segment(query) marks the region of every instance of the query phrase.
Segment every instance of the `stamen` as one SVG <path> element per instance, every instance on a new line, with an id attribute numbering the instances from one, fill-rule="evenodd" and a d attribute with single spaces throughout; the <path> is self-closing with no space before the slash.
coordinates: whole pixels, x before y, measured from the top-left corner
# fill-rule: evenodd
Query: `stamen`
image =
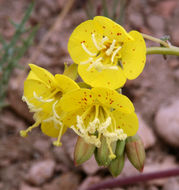
<path id="1" fill-rule="evenodd" d="M 86 53 L 90 55 L 91 56 L 96 56 L 96 53 L 93 53 L 89 51 L 86 47 L 84 43 L 81 43 L 82 47 Z"/>
<path id="2" fill-rule="evenodd" d="M 120 45 L 113 53 L 111 59 L 112 64 L 114 62 L 114 58 L 118 52 L 122 47 Z"/>
<path id="3" fill-rule="evenodd" d="M 60 119 L 60 117 L 56 112 L 55 107 L 58 102 L 58 99 L 53 105 L 52 109 L 54 114 L 57 119 Z"/>
<path id="4" fill-rule="evenodd" d="M 88 68 L 87 71 L 90 71 L 93 67 L 97 68 L 98 67 L 102 67 L 103 66 L 101 62 L 101 60 L 104 58 L 100 57 L 92 63 Z"/>
<path id="5" fill-rule="evenodd" d="M 26 137 L 29 131 L 30 133 L 31 131 L 31 130 L 39 126 L 40 122 L 41 121 L 36 121 L 34 124 L 27 129 L 26 130 L 22 130 L 21 129 L 20 134 L 22 137 Z"/>
<path id="6" fill-rule="evenodd" d="M 97 49 L 97 50 L 101 50 L 101 46 L 100 48 L 97 43 L 95 38 L 95 34 L 93 32 L 92 37 L 92 39 L 94 44 Z"/>
<path id="7" fill-rule="evenodd" d="M 36 108 L 33 104 L 29 102 L 25 96 L 23 96 L 22 99 L 25 103 L 26 102 L 31 112 L 38 112 L 42 111 L 42 108 Z"/>
<path id="8" fill-rule="evenodd" d="M 53 145 L 56 146 L 61 146 L 62 144 L 60 141 L 62 135 L 63 127 L 62 125 L 59 131 L 59 134 L 57 140 L 53 142 Z"/>
<path id="9" fill-rule="evenodd" d="M 90 57 L 87 61 L 81 62 L 80 61 L 80 65 L 81 63 L 82 65 L 87 64 L 93 61 L 93 58 Z"/>
<path id="10" fill-rule="evenodd" d="M 105 65 L 107 66 L 103 66 L 104 71 L 105 69 L 118 70 L 118 67 L 116 66 L 109 66 Z"/>
<path id="11" fill-rule="evenodd" d="M 44 100 L 42 96 L 37 96 L 36 92 L 34 90 L 33 94 L 35 99 L 36 99 L 41 102 L 46 102 L 44 103 L 48 102 L 46 103 L 51 102 L 54 100 L 53 98 L 51 99 Z"/>
<path id="12" fill-rule="evenodd" d="M 106 140 L 110 154 L 109 157 L 111 160 L 116 158 L 116 155 L 114 154 L 110 144 L 110 141 L 107 141 L 110 139 L 106 138 Z"/>
<path id="13" fill-rule="evenodd" d="M 110 39 L 106 36 L 101 40 L 101 43 L 104 44 L 104 42 L 105 42 Z M 105 45 L 105 47 L 106 47 L 106 46 Z"/>
<path id="14" fill-rule="evenodd" d="M 112 43 L 106 52 L 106 55 L 109 56 L 112 52 L 115 46 L 116 40 L 114 39 Z"/>

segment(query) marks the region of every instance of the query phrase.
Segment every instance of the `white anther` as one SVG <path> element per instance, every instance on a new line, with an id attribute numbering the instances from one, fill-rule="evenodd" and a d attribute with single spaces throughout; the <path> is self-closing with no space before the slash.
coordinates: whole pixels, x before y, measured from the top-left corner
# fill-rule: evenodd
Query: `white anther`
<path id="1" fill-rule="evenodd" d="M 86 53 L 90 55 L 91 56 L 96 56 L 96 53 L 93 53 L 89 51 L 86 47 L 84 43 L 81 43 L 82 47 Z"/>
<path id="2" fill-rule="evenodd" d="M 36 99 L 41 102 L 42 102 L 46 103 L 44 102 L 48 103 L 53 101 L 54 99 L 53 98 L 51 99 L 44 100 L 42 96 L 37 96 L 36 92 L 34 90 L 33 94 L 35 99 Z"/>
<path id="3" fill-rule="evenodd" d="M 106 36 L 101 40 L 101 43 L 104 44 L 104 42 L 105 42 L 110 39 Z"/>
<path id="4" fill-rule="evenodd" d="M 111 117 L 108 117 L 105 122 L 101 123 L 100 126 L 99 130 L 98 131 L 103 133 L 107 128 L 107 127 L 111 125 Z"/>
<path id="5" fill-rule="evenodd" d="M 123 47 L 119 46 L 113 53 L 111 59 L 112 64 L 114 61 L 114 59 L 119 50 Z"/>
<path id="6" fill-rule="evenodd" d="M 104 71 L 105 69 L 118 70 L 118 67 L 116 66 L 103 66 Z"/>
<path id="7" fill-rule="evenodd" d="M 86 64 L 87 64 L 93 61 L 93 58 L 91 56 L 87 61 L 81 62 L 79 63 L 83 65 Z"/>
<path id="8" fill-rule="evenodd" d="M 101 49 L 100 45 L 99 47 L 95 38 L 95 34 L 93 32 L 92 36 L 92 40 L 94 44 L 97 49 L 97 50 L 101 50 Z"/>
<path id="9" fill-rule="evenodd" d="M 88 72 L 89 70 L 90 72 L 91 68 L 99 66 L 102 66 L 101 60 L 104 58 L 100 57 L 96 60 L 90 65 L 89 66 L 87 70 Z"/>
<path id="10" fill-rule="evenodd" d="M 58 101 L 58 100 L 53 104 L 52 111 L 53 109 L 53 113 L 57 119 L 60 119 L 60 117 L 56 112 L 55 107 Z"/>
<path id="11" fill-rule="evenodd" d="M 84 125 L 83 120 L 81 116 L 77 115 L 77 124 L 76 125 L 78 129 L 79 129 L 82 134 L 84 134 L 85 130 L 84 129 Z"/>
<path id="12" fill-rule="evenodd" d="M 42 108 L 36 108 L 33 104 L 29 102 L 25 96 L 23 96 L 22 99 L 25 103 L 26 102 L 31 112 L 38 112 L 42 111 Z"/>
<path id="13" fill-rule="evenodd" d="M 114 39 L 112 43 L 106 52 L 106 55 L 109 56 L 112 52 L 115 46 L 116 40 Z"/>

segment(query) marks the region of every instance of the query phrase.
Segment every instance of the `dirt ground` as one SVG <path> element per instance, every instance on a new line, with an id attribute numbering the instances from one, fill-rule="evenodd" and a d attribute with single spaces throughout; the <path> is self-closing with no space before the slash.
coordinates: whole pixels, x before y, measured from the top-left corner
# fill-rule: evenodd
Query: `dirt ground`
<path id="1" fill-rule="evenodd" d="M 19 136 L 19 131 L 26 128 L 33 123 L 32 115 L 28 111 L 27 106 L 23 103 L 21 99 L 23 91 L 23 82 L 27 74 L 27 66 L 28 62 L 33 60 L 33 63 L 46 68 L 54 74 L 63 72 L 63 63 L 66 62 L 72 63 L 67 50 L 67 45 L 68 39 L 71 33 L 76 26 L 87 18 L 84 7 L 86 1 L 76 0 L 71 9 L 54 31 L 52 29 L 55 24 L 59 14 L 63 11 L 67 3 L 67 0 L 36 0 L 36 5 L 28 24 L 32 26 L 39 24 L 40 26 L 35 39 L 35 43 L 30 48 L 19 64 L 21 64 L 25 69 L 16 69 L 13 73 L 9 85 L 7 100 L 9 104 L 0 114 L 0 190 L 73 190 L 78 189 L 83 190 L 91 184 L 97 183 L 105 179 L 111 178 L 110 174 L 107 169 L 98 167 L 93 158 L 81 166 L 75 167 L 73 163 L 73 149 L 76 138 L 72 131 L 68 131 L 63 138 L 63 146 L 59 148 L 52 146 L 53 140 L 42 134 L 39 129 L 34 130 L 26 139 Z M 146 149 L 147 157 L 144 172 L 156 171 L 179 166 L 179 112 L 178 107 L 179 103 L 179 59 L 174 56 L 168 56 L 165 60 L 162 55 L 148 55 L 146 65 L 144 71 L 136 80 L 128 81 L 123 90 L 123 91 L 134 103 L 137 112 L 140 118 L 140 129 L 139 134 L 143 137 Z M 127 6 L 125 16 L 125 22 L 124 26 L 128 32 L 133 29 L 157 37 L 161 37 L 165 35 L 170 35 L 172 44 L 179 47 L 179 27 L 178 23 L 179 13 L 179 0 L 129 0 Z M 12 37 L 14 30 L 12 26 L 9 22 L 9 16 L 16 22 L 20 22 L 27 7 L 31 0 L 0 0 L 0 33 L 8 40 Z M 124 188 L 116 188 L 116 190 L 126 189 L 127 190 L 179 190 L 179 177 L 174 177 L 165 179 L 152 181 L 135 185 L 131 185 Z M 138 174 L 138 173 L 127 160 L 121 176 L 126 176 Z M 47 40 L 43 42 L 43 46 L 39 50 L 39 46 L 47 35 L 49 34 Z M 147 46 L 158 45 L 147 41 Z M 100 1 L 94 1 L 98 5 Z"/>

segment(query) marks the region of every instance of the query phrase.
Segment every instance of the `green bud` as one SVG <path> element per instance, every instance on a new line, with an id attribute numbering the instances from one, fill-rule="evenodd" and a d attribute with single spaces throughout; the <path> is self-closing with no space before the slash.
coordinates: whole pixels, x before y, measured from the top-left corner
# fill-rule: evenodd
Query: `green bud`
<path id="1" fill-rule="evenodd" d="M 90 158 L 93 154 L 95 150 L 96 147 L 94 145 L 86 143 L 83 139 L 84 138 L 78 137 L 75 148 L 74 153 L 74 159 L 75 165 L 79 165 L 83 163 L 89 159 L 90 159 Z"/>
<path id="2" fill-rule="evenodd" d="M 119 157 L 123 155 L 125 147 L 125 143 L 126 143 L 124 139 L 124 141 L 120 140 L 118 140 L 117 143 L 115 153 L 116 157 Z"/>
<path id="3" fill-rule="evenodd" d="M 126 150 L 127 156 L 130 161 L 135 168 L 141 172 L 143 171 L 145 159 L 145 152 L 144 145 L 142 141 L 142 140 L 139 135 L 135 134 L 137 135 L 130 137 L 127 138 L 126 143 Z"/>
<path id="4" fill-rule="evenodd" d="M 117 177 L 121 172 L 124 166 L 125 156 L 124 152 L 122 155 L 117 157 L 116 159 L 112 160 L 108 168 L 113 177 Z"/>
<path id="5" fill-rule="evenodd" d="M 116 157 L 115 156 L 114 154 L 112 155 L 109 149 L 109 147 L 106 141 L 106 137 L 102 136 L 101 137 L 101 144 L 100 148 L 97 148 L 95 152 L 95 158 L 99 166 L 108 166 L 110 163 L 112 159 L 112 156 Z M 114 152 L 116 147 L 116 142 L 112 142 L 110 146 L 112 151 Z"/>
<path id="6" fill-rule="evenodd" d="M 77 71 L 78 66 L 79 65 L 75 64 L 74 63 L 69 66 L 68 67 L 67 63 L 65 63 L 65 67 L 64 72 L 63 74 L 69 77 L 73 80 L 76 80 L 78 76 L 78 69 Z"/>

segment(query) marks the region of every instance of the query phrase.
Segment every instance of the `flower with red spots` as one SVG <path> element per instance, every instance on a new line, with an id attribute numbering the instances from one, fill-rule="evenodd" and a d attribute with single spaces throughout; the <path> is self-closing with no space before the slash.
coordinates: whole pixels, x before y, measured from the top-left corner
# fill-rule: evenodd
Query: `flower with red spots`
<path id="1" fill-rule="evenodd" d="M 115 158 L 114 154 L 111 147 L 111 143 L 115 142 L 118 140 L 126 140 L 127 136 L 131 136 L 135 135 L 138 129 L 138 120 L 136 115 L 134 111 L 134 107 L 130 100 L 125 96 L 118 93 L 114 90 L 106 88 L 96 87 L 97 88 L 87 89 L 83 88 L 72 91 L 66 94 L 61 98 L 60 102 L 61 108 L 66 114 L 62 119 L 64 124 L 71 127 L 77 134 L 83 138 L 87 143 L 95 145 L 99 149 L 101 145 L 101 138 L 105 136 L 109 150 L 111 159 Z"/>
<path id="2" fill-rule="evenodd" d="M 128 33 L 121 26 L 109 19 L 105 17 L 101 16 L 97 16 L 92 20 L 88 20 L 80 24 L 73 32 L 69 40 L 68 45 L 68 50 L 73 60 L 77 64 L 79 64 L 78 71 L 80 75 L 85 82 L 93 87 L 101 87 L 99 86 L 107 87 L 112 89 L 116 89 L 122 87 L 126 81 L 127 78 L 131 80 L 137 78 L 142 71 L 144 67 L 146 58 L 146 46 L 143 38 L 141 34 L 136 31 L 132 31 Z"/>
<path id="3" fill-rule="evenodd" d="M 62 96 L 66 93 L 72 90 L 80 88 L 73 80 L 68 77 L 64 75 L 57 74 L 54 76 L 46 70 L 33 64 L 29 64 L 31 70 L 27 78 L 24 83 L 24 90 L 23 101 L 26 102 L 31 112 L 34 112 L 34 117 L 35 123 L 27 129 L 20 131 L 21 135 L 25 137 L 32 129 L 37 127 L 41 125 L 41 129 L 43 133 L 49 136 L 54 137 L 58 137 L 58 140 L 54 142 L 54 145 L 61 145 L 60 140 L 62 134 L 66 131 L 67 127 L 63 125 L 61 121 L 61 117 L 62 111 L 60 107 L 59 102 Z"/>

